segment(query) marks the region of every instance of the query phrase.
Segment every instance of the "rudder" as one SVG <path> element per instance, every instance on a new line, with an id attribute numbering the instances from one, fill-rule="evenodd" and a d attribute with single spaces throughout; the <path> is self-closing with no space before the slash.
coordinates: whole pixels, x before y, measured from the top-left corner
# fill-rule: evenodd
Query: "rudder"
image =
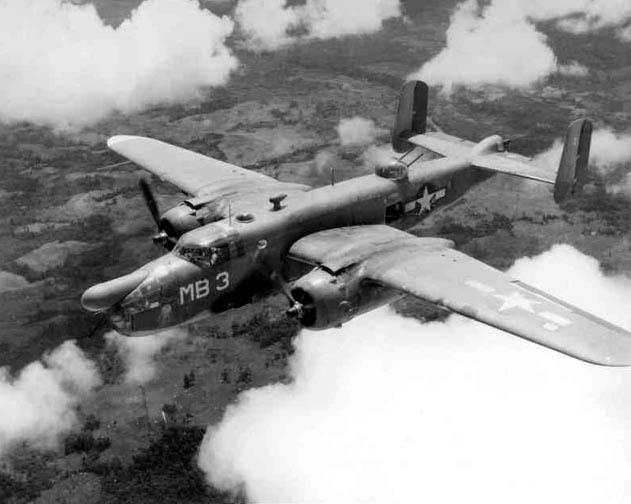
<path id="1" fill-rule="evenodd" d="M 557 174 L 554 191 L 554 199 L 556 203 L 561 203 L 571 197 L 580 194 L 587 177 L 590 148 L 591 143 L 592 123 L 587 119 L 579 119 L 572 122 L 567 129 L 562 155 Z"/>
<path id="2" fill-rule="evenodd" d="M 408 81 L 403 84 L 400 96 L 392 134 L 392 146 L 395 151 L 399 153 L 407 151 L 414 146 L 405 139 L 415 135 L 425 133 L 427 121 L 428 95 L 428 87 L 426 83 L 421 81 Z"/>

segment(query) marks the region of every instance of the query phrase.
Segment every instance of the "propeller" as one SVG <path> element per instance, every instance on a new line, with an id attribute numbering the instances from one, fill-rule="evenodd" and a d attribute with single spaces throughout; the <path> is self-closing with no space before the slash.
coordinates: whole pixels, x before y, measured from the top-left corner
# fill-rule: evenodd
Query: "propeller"
<path id="1" fill-rule="evenodd" d="M 96 323 L 88 334 L 89 335 L 81 337 L 81 339 L 91 339 L 97 332 L 101 327 L 105 325 L 108 320 L 105 314 L 100 314 L 98 319 Z"/>
<path id="2" fill-rule="evenodd" d="M 270 277 L 272 281 L 280 292 L 285 296 L 288 301 L 290 306 L 285 313 L 292 318 L 303 319 L 305 312 L 305 305 L 295 299 L 291 292 L 287 283 L 276 271 L 273 271 Z"/>
<path id="3" fill-rule="evenodd" d="M 167 249 L 171 250 L 174 245 L 171 239 L 161 226 L 159 209 L 155 197 L 151 188 L 146 179 L 142 178 L 139 181 L 140 189 L 146 204 L 158 230 L 158 234 L 153 237 L 153 241 L 158 244 L 165 246 Z"/>
<path id="4" fill-rule="evenodd" d="M 290 306 L 286 313 L 291 317 L 301 318 L 304 312 L 304 305 L 296 300 L 292 294 L 288 284 L 282 277 L 278 271 L 272 267 L 270 265 L 263 257 L 263 251 L 267 248 L 267 243 L 265 240 L 261 240 L 257 245 L 257 250 L 253 257 L 252 261 L 267 269 L 269 272 L 269 278 L 275 288 L 283 294 L 288 301 Z"/>
<path id="5" fill-rule="evenodd" d="M 139 185 L 144 199 L 147 206 L 155 223 L 159 230 L 161 230 L 160 221 L 160 216 L 157 203 L 154 196 L 149 184 L 146 179 L 142 178 L 139 181 Z"/>

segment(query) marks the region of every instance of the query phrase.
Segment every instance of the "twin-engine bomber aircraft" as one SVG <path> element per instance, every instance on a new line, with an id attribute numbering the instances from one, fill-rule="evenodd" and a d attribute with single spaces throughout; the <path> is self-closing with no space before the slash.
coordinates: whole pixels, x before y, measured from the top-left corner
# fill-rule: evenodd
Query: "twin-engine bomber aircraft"
<path id="1" fill-rule="evenodd" d="M 453 249 L 453 242 L 439 238 L 420 238 L 386 225 L 410 213 L 423 217 L 438 206 L 455 201 L 470 188 L 498 172 L 554 184 L 554 200 L 560 202 L 580 191 L 587 173 L 592 126 L 587 119 L 576 120 L 568 127 L 563 153 L 556 177 L 526 157 L 507 152 L 507 141 L 495 134 L 476 144 L 439 132 L 426 132 L 428 89 L 424 82 L 410 81 L 403 85 L 391 141 L 400 158 L 376 169 L 376 173 L 317 188 L 285 182 L 152 139 L 132 136 L 113 136 L 107 143 L 111 149 L 188 194 L 190 198 L 160 216 L 148 183 L 140 184 L 160 233 L 153 238 L 170 252 L 129 274 L 91 287 L 83 294 L 82 303 L 87 310 L 108 314 L 118 331 L 131 336 L 155 332 L 249 303 L 274 292 L 283 292 L 289 301 L 288 315 L 297 318 L 306 328 L 321 329 L 338 326 L 361 314 L 407 294 L 590 363 L 612 366 L 631 365 L 631 334 Z M 422 162 L 418 160 L 424 148 L 445 157 Z"/>

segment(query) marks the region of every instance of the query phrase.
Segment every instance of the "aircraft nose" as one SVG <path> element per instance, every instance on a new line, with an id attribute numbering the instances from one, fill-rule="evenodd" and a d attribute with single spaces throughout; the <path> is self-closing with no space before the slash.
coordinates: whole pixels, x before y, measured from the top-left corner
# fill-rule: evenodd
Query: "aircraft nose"
<path id="1" fill-rule="evenodd" d="M 102 312 L 112 308 L 115 304 L 119 302 L 145 280 L 149 272 L 140 270 L 93 286 L 84 292 L 81 298 L 81 303 L 86 310 L 94 312 Z"/>

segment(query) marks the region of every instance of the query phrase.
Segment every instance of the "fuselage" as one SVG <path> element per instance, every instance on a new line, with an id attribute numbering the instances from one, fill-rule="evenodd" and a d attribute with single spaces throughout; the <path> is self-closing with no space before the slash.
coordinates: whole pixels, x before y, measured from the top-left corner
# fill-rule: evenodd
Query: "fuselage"
<path id="1" fill-rule="evenodd" d="M 152 333 L 248 303 L 278 290 L 278 277 L 288 281 L 305 272 L 304 267 L 287 259 L 287 252 L 295 241 L 309 234 L 326 229 L 356 225 L 392 223 L 407 215 L 414 215 L 421 219 L 437 208 L 453 202 L 473 186 L 489 177 L 489 172 L 472 168 L 465 159 L 442 158 L 411 165 L 404 180 L 393 180 L 373 174 L 306 191 L 291 191 L 279 202 L 272 204 L 269 200 L 280 195 L 261 192 L 232 202 L 229 217 L 193 230 L 181 236 L 174 250 L 145 265 L 128 276 L 131 282 L 140 281 L 134 289 L 107 310 L 118 330 L 130 336 Z M 89 289 L 84 296 L 84 305 L 90 303 Z"/>

